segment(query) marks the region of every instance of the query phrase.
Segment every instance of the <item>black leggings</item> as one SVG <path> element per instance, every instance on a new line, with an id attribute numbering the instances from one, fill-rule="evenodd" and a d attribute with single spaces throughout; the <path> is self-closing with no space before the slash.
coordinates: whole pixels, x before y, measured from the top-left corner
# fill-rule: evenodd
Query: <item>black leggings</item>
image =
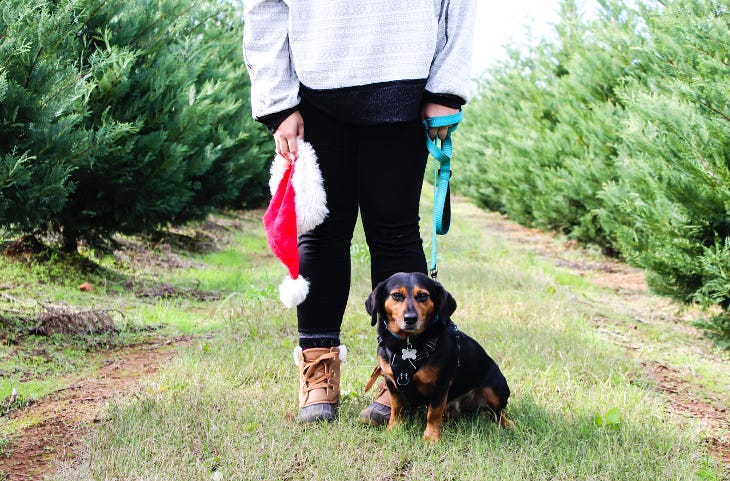
<path id="1" fill-rule="evenodd" d="M 299 110 L 304 120 L 305 138 L 315 149 L 323 177 L 329 215 L 321 225 L 299 238 L 300 272 L 310 283 L 310 291 L 306 299 L 297 309 L 299 334 L 307 337 L 338 336 L 350 289 L 350 247 L 359 207 L 363 226 L 371 257 L 371 281 L 373 286 L 397 271 L 426 273 L 427 268 L 419 227 L 419 203 L 427 156 L 424 128 L 416 118 L 413 122 L 370 126 L 343 124 L 302 100 Z"/>

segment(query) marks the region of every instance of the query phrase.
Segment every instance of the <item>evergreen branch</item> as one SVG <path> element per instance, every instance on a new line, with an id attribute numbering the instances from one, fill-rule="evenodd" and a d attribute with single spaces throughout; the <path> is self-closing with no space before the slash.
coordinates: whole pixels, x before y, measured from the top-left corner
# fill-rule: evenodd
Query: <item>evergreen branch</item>
<path id="1" fill-rule="evenodd" d="M 161 15 L 155 21 L 151 23 L 130 41 L 130 45 L 135 43 L 146 34 L 154 27 L 158 25 L 162 19 Z M 189 6 L 172 19 L 174 21 L 178 20 L 188 13 L 193 9 L 193 2 Z M 158 41 L 162 37 L 164 32 L 162 32 L 145 46 L 145 50 Z"/>
<path id="2" fill-rule="evenodd" d="M 59 88 L 48 97 L 40 104 L 41 108 L 45 108 L 50 102 L 52 100 L 62 92 L 72 85 L 85 80 L 92 76 L 91 72 L 84 74 L 79 76 L 67 82 Z"/>
<path id="3" fill-rule="evenodd" d="M 80 30 L 80 31 L 85 29 L 89 27 L 89 23 L 99 12 L 102 8 L 103 7 L 108 3 L 107 0 L 103 0 L 97 4 L 97 8 L 92 12 L 90 12 L 86 20 L 82 26 Z"/>
<path id="4" fill-rule="evenodd" d="M 30 82 L 31 76 L 37 64 L 44 49 L 45 48 L 41 46 L 31 64 L 30 69 L 27 74 L 26 82 L 25 83 L 23 88 L 28 89 Z"/>
<path id="5" fill-rule="evenodd" d="M 66 159 L 66 164 L 73 165 L 77 159 L 81 158 L 81 157 L 97 148 L 100 144 L 96 141 L 91 143 L 83 150 L 79 152 L 71 157 Z"/>
<path id="6" fill-rule="evenodd" d="M 727 115 L 723 112 L 706 102 L 701 99 L 697 99 L 700 105 L 715 113 L 727 121 L 730 122 L 730 116 Z"/>

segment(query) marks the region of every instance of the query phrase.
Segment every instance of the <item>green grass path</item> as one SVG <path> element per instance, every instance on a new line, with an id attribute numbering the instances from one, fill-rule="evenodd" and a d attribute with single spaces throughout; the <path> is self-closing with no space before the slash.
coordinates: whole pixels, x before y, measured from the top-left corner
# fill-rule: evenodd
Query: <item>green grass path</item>
<path id="1" fill-rule="evenodd" d="M 459 303 L 454 319 L 461 329 L 479 341 L 502 368 L 513 392 L 506 412 L 517 423 L 514 431 L 501 430 L 485 416 L 446 421 L 441 444 L 424 444 L 421 438 L 426 420 L 416 415 L 392 433 L 356 423 L 357 414 L 371 399 L 361 391 L 375 363 L 376 336 L 362 305 L 369 292 L 369 260 L 361 231 L 353 241 L 353 282 L 341 336 L 350 353 L 343 367 L 341 416 L 333 425 L 296 426 L 297 371 L 291 358 L 296 339 L 295 311 L 283 308 L 275 292 L 285 270 L 268 252 L 257 212 L 227 220 L 228 245 L 203 254 L 185 254 L 173 268 L 146 263 L 146 279 L 222 294 L 218 300 L 173 299 L 141 301 L 120 286 L 132 276 L 128 272 L 95 293 L 94 302 L 105 301 L 124 311 L 126 321 L 136 325 L 165 325 L 164 334 L 207 334 L 132 394 L 108 407 L 106 422 L 95 426 L 77 463 L 61 467 L 54 480 L 564 480 L 723 480 L 728 469 L 709 453 L 707 440 L 730 435 L 726 423 L 711 424 L 680 409 L 655 375 L 660 366 L 672 373 L 678 386 L 690 386 L 682 399 L 695 399 L 710 405 L 729 405 L 730 373 L 727 353 L 717 351 L 681 318 L 689 316 L 668 302 L 628 288 L 602 287 L 600 281 L 622 269 L 591 253 L 572 248 L 544 234 L 530 233 L 456 198 L 450 234 L 439 239 L 440 280 Z M 430 215 L 426 207 L 422 213 L 426 253 L 430 252 Z M 45 294 L 51 299 L 63 298 L 82 274 L 56 293 Z M 120 267 L 106 260 L 111 273 Z"/>

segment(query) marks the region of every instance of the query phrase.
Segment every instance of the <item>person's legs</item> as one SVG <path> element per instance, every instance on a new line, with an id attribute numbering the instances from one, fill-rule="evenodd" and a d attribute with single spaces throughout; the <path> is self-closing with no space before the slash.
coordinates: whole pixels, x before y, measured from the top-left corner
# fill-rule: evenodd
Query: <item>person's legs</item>
<path id="1" fill-rule="evenodd" d="M 306 299 L 297 308 L 297 313 L 301 347 L 332 347 L 338 344 L 326 345 L 337 340 L 349 293 L 350 279 L 350 246 L 357 215 L 357 199 L 355 193 L 355 151 L 354 138 L 348 126 L 336 121 L 303 101 L 300 108 L 304 120 L 306 141 L 311 143 L 317 155 L 323 181 L 329 213 L 325 220 L 313 230 L 299 237 L 300 273 L 310 284 L 310 290 Z"/>
<path id="2" fill-rule="evenodd" d="M 415 121 L 410 123 L 375 127 L 366 130 L 360 141 L 360 156 L 358 166 L 358 198 L 365 232 L 371 255 L 371 281 L 373 287 L 396 272 L 428 272 L 419 227 L 419 204 L 428 152 L 425 143 L 425 132 L 420 122 Z M 387 423 L 390 416 L 390 396 L 385 383 L 381 382 L 373 402 L 360 413 L 359 420 L 366 423 L 379 426 Z"/>
<path id="3" fill-rule="evenodd" d="M 299 347 L 303 350 L 296 355 L 300 366 L 300 411 L 297 419 L 300 423 L 323 420 L 332 421 L 335 416 L 335 408 L 339 399 L 339 361 L 345 353 L 339 350 L 341 324 L 349 293 L 350 279 L 350 245 L 357 216 L 357 199 L 355 193 L 355 141 L 349 127 L 332 119 L 307 103 L 301 102 L 300 111 L 304 120 L 305 140 L 311 143 L 316 153 L 323 180 L 329 214 L 322 224 L 299 238 L 300 273 L 309 283 L 309 292 L 306 298 L 297 308 Z"/>
<path id="4" fill-rule="evenodd" d="M 427 157 L 424 129 L 418 121 L 406 123 L 363 128 L 360 138 L 357 178 L 357 191 L 363 225 L 371 256 L 371 280 L 373 287 L 396 272 L 428 272 L 419 227 L 419 204 Z"/>

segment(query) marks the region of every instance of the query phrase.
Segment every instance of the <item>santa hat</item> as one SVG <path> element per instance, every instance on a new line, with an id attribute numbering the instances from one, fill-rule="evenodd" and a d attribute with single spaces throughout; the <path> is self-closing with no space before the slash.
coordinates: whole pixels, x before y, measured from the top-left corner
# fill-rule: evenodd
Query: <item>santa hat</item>
<path id="1" fill-rule="evenodd" d="M 269 245 L 272 251 L 288 269 L 289 273 L 279 288 L 281 301 L 287 307 L 291 308 L 301 303 L 307 296 L 310 283 L 299 274 L 298 237 L 319 225 L 329 213 L 326 204 L 326 200 L 321 173 L 317 161 L 316 153 L 310 144 L 298 138 L 298 156 L 293 162 L 280 155 L 276 156 L 272 164 L 269 185 L 272 196 L 270 204 L 263 218 L 264 227 Z"/>

